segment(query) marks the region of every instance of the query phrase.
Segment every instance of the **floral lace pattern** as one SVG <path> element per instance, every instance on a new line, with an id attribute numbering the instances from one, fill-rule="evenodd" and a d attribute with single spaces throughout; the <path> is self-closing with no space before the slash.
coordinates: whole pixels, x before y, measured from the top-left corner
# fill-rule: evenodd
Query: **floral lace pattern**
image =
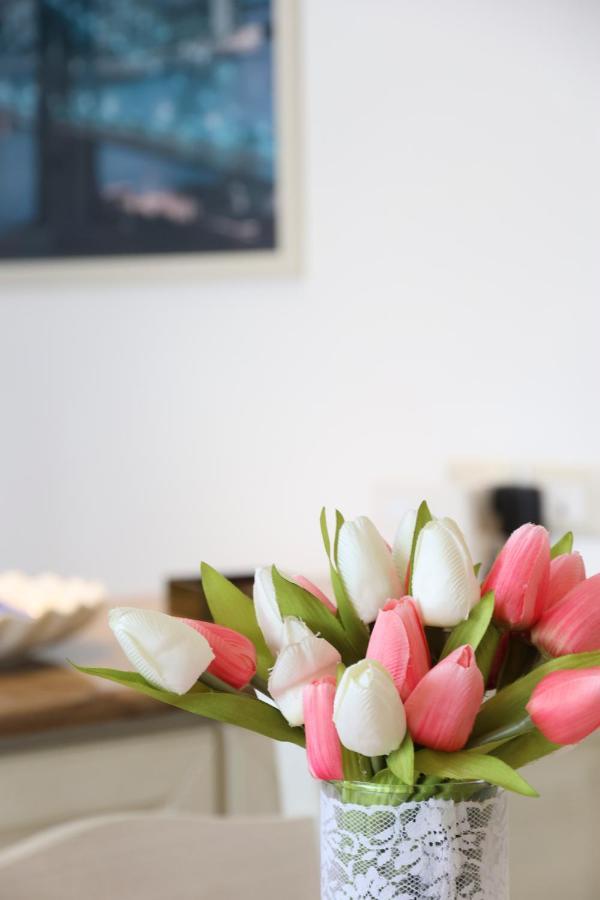
<path id="1" fill-rule="evenodd" d="M 485 799 L 456 801 L 437 798 L 415 802 L 407 801 L 397 805 L 366 805 L 341 800 L 336 785 L 324 784 L 321 795 L 321 900 L 437 900 L 508 900 L 507 800 L 503 791 Z"/>

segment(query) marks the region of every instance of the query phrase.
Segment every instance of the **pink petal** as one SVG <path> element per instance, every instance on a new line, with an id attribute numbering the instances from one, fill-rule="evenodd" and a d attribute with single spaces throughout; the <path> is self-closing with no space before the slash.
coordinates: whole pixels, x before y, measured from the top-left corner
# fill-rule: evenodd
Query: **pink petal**
<path id="1" fill-rule="evenodd" d="M 561 555 L 550 561 L 550 575 L 548 589 L 545 604 L 545 610 L 549 609 L 565 596 L 572 588 L 585 579 L 586 575 L 584 562 L 578 551 L 573 553 Z"/>
<path id="2" fill-rule="evenodd" d="M 328 676 L 311 683 L 304 688 L 303 699 L 307 757 L 310 770 L 314 778 L 326 780 L 343 780 L 342 752 L 341 745 L 333 720 L 333 709 L 336 690 L 336 678 Z"/>
<path id="3" fill-rule="evenodd" d="M 215 656 L 207 671 L 215 677 L 237 689 L 244 687 L 251 681 L 256 671 L 256 650 L 253 643 L 245 636 L 224 626 L 209 622 L 183 618 L 181 620 L 203 636 L 209 644 Z"/>
<path id="4" fill-rule="evenodd" d="M 467 742 L 483 698 L 484 688 L 483 678 L 476 664 L 474 654 L 470 645 L 464 645 L 453 652 L 435 666 L 422 678 L 406 701 L 405 708 L 410 733 L 415 741 L 428 747 L 448 752 L 460 750 Z"/>
<path id="5" fill-rule="evenodd" d="M 532 640 L 536 646 L 552 657 L 600 649 L 600 573 L 579 583 L 545 612 L 532 631 Z"/>
<path id="6" fill-rule="evenodd" d="M 586 669 L 557 671 L 546 676 L 536 687 L 526 708 L 536 726 L 548 740 L 560 745 L 577 743 L 600 727 L 600 667 Z"/>
<path id="7" fill-rule="evenodd" d="M 495 591 L 495 617 L 517 629 L 525 630 L 535 623 L 542 613 L 548 586 L 550 563 L 550 548 L 548 532 L 541 526 L 529 523 L 522 526 L 512 533 L 499 554 L 482 586 L 482 594 L 490 590 Z"/>
<path id="8" fill-rule="evenodd" d="M 400 599 L 388 601 L 378 614 L 368 646 L 366 657 L 377 661 L 388 670 L 402 699 L 405 700 L 430 667 L 429 651 L 418 609 L 413 599 L 408 596 Z"/>

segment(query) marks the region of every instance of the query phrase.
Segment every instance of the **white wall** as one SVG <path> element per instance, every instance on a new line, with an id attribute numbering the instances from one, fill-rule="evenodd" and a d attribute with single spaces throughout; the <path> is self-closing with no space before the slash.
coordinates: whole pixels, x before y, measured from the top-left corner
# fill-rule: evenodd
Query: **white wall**
<path id="1" fill-rule="evenodd" d="M 300 280 L 171 283 L 1 282 L 0 384 L 3 425 L 0 443 L 0 564 L 102 576 L 114 591 L 155 589 L 166 573 L 194 571 L 201 557 L 225 568 L 275 560 L 294 568 L 320 568 L 317 517 L 321 503 L 337 504 L 349 514 L 372 511 L 376 487 L 413 473 L 416 480 L 440 478 L 449 458 L 487 456 L 587 462 L 598 458 L 600 423 L 597 413 L 600 174 L 599 164 L 600 8 L 593 0 L 460 0 L 454 3 L 401 0 L 303 0 L 306 191 L 306 273 Z"/>

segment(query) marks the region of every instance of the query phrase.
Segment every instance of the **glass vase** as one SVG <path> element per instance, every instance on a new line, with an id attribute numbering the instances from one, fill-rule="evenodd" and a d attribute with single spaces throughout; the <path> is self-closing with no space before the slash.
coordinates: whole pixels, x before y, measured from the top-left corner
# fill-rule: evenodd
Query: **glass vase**
<path id="1" fill-rule="evenodd" d="M 482 782 L 426 783 L 414 788 L 383 784 L 348 782 L 323 782 L 321 789 L 321 900 L 394 900 L 458 900 L 508 900 L 508 861 L 507 798 L 503 790 Z"/>

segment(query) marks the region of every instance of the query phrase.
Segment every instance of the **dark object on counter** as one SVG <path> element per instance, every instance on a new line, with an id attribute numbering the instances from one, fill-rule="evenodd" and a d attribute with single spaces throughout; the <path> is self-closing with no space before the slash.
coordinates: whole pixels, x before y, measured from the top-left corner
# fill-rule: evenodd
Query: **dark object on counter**
<path id="1" fill-rule="evenodd" d="M 212 621 L 212 617 L 209 609 L 200 578 L 176 578 L 168 581 L 167 585 L 168 603 L 168 609 L 169 613 L 176 616 L 208 621 Z M 234 576 L 226 576 L 232 583 L 248 596 L 252 598 L 252 592 L 254 579 L 252 574 L 243 574 Z"/>
<path id="2" fill-rule="evenodd" d="M 491 489 L 491 506 L 498 519 L 499 528 L 505 537 L 509 535 L 516 529 L 525 523 L 544 524 L 543 517 L 542 495 L 541 490 L 535 487 L 511 486 L 504 486 Z"/>

